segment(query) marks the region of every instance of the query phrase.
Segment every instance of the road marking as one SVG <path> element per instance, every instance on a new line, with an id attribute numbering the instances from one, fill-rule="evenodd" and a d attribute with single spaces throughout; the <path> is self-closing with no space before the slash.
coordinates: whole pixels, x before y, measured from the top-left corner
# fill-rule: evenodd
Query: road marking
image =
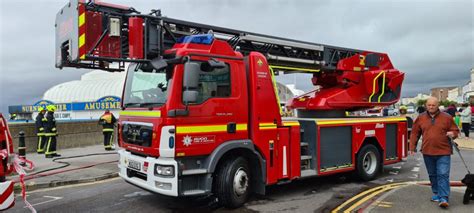
<path id="1" fill-rule="evenodd" d="M 408 178 L 416 179 L 420 176 L 417 174 L 413 174 L 413 175 Z"/>
<path id="2" fill-rule="evenodd" d="M 393 202 L 383 201 L 376 201 L 376 203 L 384 204 L 391 205 L 393 204 Z"/>
<path id="3" fill-rule="evenodd" d="M 370 193 L 386 188 L 386 187 L 406 185 L 407 184 L 411 182 L 403 182 L 401 183 L 395 183 L 379 186 L 362 192 L 351 198 L 340 205 L 330 212 L 334 213 L 338 212 L 344 207 L 356 200 Z"/>
<path id="4" fill-rule="evenodd" d="M 107 179 L 99 181 L 92 182 L 86 183 L 76 184 L 61 186 L 49 188 L 44 189 L 40 189 L 28 192 L 28 194 L 32 194 L 40 192 L 50 191 L 62 189 L 77 187 L 86 186 L 91 185 L 98 184 L 106 182 L 110 182 L 118 179 L 122 179 L 119 177 L 115 177 L 113 178 Z M 21 196 L 20 194 L 19 196 Z"/>
<path id="5" fill-rule="evenodd" d="M 379 207 L 390 208 L 391 208 L 393 203 L 392 202 L 382 201 L 375 201 L 373 205 L 375 205 Z"/>
<path id="6" fill-rule="evenodd" d="M 50 200 L 44 201 L 39 203 L 33 204 L 30 206 L 35 206 L 47 203 L 53 202 L 64 198 L 62 197 L 47 196 L 43 196 L 43 197 L 48 198 L 53 198 Z M 29 208 L 26 206 L 24 207 L 22 208 Z"/>
<path id="7" fill-rule="evenodd" d="M 395 179 L 388 179 L 387 182 L 392 183 L 394 180 Z"/>
<path id="8" fill-rule="evenodd" d="M 410 171 L 415 172 L 419 172 L 420 171 L 420 167 L 415 167 Z"/>
<path id="9" fill-rule="evenodd" d="M 398 175 L 399 171 L 390 171 L 389 174 L 394 175 Z"/>
<path id="10" fill-rule="evenodd" d="M 383 188 L 380 190 L 376 191 L 361 199 L 357 202 L 345 210 L 344 209 L 344 213 L 348 213 L 350 212 L 359 206 L 364 203 L 368 200 L 383 192 L 398 188 L 404 186 L 402 185 L 393 185 L 395 186 L 390 186 Z"/>
<path id="11" fill-rule="evenodd" d="M 391 168 L 397 169 L 401 169 L 401 166 L 394 166 Z"/>
<path id="12" fill-rule="evenodd" d="M 124 195 L 124 197 L 130 198 L 133 197 L 144 196 L 151 195 L 151 193 L 150 192 L 140 191 L 136 191 L 138 192 L 134 192 L 129 194 Z"/>

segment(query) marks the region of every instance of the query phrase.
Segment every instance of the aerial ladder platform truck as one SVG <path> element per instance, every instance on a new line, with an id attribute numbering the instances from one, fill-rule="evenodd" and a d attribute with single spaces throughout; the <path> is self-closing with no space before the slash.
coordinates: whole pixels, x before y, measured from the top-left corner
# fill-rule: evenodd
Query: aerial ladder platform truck
<path id="1" fill-rule="evenodd" d="M 362 180 L 373 180 L 385 165 L 396 163 L 406 156 L 407 130 L 406 118 L 397 117 L 347 117 L 345 112 L 390 105 L 399 101 L 404 74 L 395 68 L 386 53 L 346 48 L 277 37 L 170 18 L 162 15 L 159 9 L 144 14 L 131 7 L 91 1 L 72 0 L 58 12 L 56 19 L 56 68 L 70 67 L 105 70 L 111 72 L 127 72 L 122 99 L 122 107 L 118 124 L 119 159 L 119 174 L 126 182 L 155 193 L 175 197 L 198 196 L 215 196 L 220 204 L 231 209 L 243 205 L 252 193 L 264 194 L 266 186 L 291 182 L 297 179 L 353 172 Z M 297 112 L 295 117 L 283 117 L 274 75 L 305 72 L 316 89 L 289 100 L 286 107 Z"/>

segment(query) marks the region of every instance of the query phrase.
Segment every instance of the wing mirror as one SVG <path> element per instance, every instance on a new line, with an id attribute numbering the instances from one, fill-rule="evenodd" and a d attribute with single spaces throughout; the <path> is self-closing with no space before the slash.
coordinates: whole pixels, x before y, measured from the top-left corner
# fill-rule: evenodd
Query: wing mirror
<path id="1" fill-rule="evenodd" d="M 201 70 L 205 72 L 210 72 L 214 70 L 215 69 L 222 69 L 226 67 L 225 63 L 214 58 L 212 58 L 206 62 L 201 64 Z"/>

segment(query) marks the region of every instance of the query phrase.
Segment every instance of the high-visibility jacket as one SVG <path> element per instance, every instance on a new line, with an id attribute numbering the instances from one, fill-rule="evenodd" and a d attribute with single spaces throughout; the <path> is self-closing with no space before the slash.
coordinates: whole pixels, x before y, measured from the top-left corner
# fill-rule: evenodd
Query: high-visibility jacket
<path id="1" fill-rule="evenodd" d="M 47 120 L 44 115 L 44 114 L 40 112 L 36 117 L 35 121 L 36 131 L 37 135 L 40 136 L 44 135 L 45 130 L 44 128 L 44 124 Z"/>
<path id="2" fill-rule="evenodd" d="M 116 119 L 112 113 L 104 113 L 100 118 L 99 123 L 102 124 L 103 128 L 103 132 L 113 132 L 114 130 L 114 124 L 116 123 Z"/>
<path id="3" fill-rule="evenodd" d="M 46 122 L 44 123 L 45 135 L 48 136 L 56 136 L 57 132 L 56 125 L 56 121 L 54 117 L 54 112 L 48 111 L 46 115 Z"/>

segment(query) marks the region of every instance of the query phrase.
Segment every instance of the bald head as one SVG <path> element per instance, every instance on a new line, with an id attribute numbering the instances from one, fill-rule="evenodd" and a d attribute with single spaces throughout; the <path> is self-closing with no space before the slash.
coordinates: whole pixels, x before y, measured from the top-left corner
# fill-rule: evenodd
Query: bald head
<path id="1" fill-rule="evenodd" d="M 436 113 L 439 109 L 439 100 L 435 97 L 429 97 L 426 102 L 426 106 L 427 110 L 430 114 L 432 114 Z"/>

